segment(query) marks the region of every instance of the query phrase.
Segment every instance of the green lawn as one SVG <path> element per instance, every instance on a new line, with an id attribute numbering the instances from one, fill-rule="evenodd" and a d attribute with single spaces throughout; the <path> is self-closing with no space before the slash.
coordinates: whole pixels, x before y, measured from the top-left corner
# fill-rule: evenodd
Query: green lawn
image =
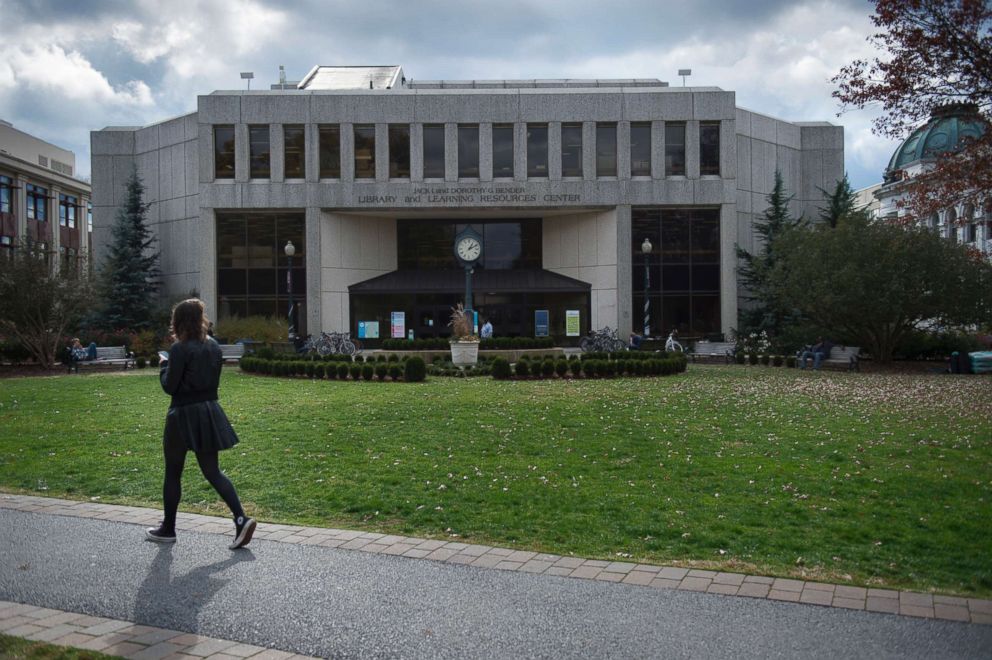
<path id="1" fill-rule="evenodd" d="M 38 642 L 8 635 L 0 634 L 0 658 L 7 660 L 112 660 L 119 656 L 111 656 L 95 652 L 54 645 L 42 642 Z"/>
<path id="2" fill-rule="evenodd" d="M 264 520 L 343 527 L 492 544 L 583 556 L 717 567 L 730 570 L 987 596 L 992 594 L 992 381 L 987 377 L 818 373 L 763 367 L 690 367 L 687 374 L 657 379 L 508 382 L 434 378 L 422 384 L 319 382 L 247 376 L 232 368 L 222 379 L 222 401 L 243 441 L 221 458 L 250 512 Z M 167 399 L 150 372 L 0 380 L 0 489 L 160 507 L 161 477 L 160 436 Z M 226 511 L 190 461 L 184 481 L 183 509 L 222 515 Z"/>

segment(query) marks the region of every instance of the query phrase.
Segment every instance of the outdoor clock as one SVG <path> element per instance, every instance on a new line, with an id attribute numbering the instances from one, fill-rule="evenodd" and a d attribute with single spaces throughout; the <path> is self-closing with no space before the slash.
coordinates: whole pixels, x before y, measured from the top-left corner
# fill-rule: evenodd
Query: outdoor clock
<path id="1" fill-rule="evenodd" d="M 455 238 L 454 247 L 455 256 L 464 268 L 471 268 L 478 262 L 481 257 L 482 251 L 482 235 L 477 232 L 469 226 L 457 234 Z"/>

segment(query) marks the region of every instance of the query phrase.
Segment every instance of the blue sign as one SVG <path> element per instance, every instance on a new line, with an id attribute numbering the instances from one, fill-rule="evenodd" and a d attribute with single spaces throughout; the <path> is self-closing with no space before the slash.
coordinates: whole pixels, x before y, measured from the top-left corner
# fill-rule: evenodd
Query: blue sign
<path id="1" fill-rule="evenodd" d="M 548 310 L 535 310 L 535 337 L 545 337 L 549 336 L 549 314 Z"/>

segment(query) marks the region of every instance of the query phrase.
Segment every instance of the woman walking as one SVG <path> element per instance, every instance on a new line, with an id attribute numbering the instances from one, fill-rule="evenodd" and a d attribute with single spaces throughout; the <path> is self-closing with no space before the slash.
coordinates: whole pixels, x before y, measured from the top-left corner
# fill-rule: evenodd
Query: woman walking
<path id="1" fill-rule="evenodd" d="M 160 379 L 163 390 L 173 398 L 166 419 L 163 442 L 165 463 L 165 477 L 163 490 L 164 519 L 160 527 L 147 529 L 147 540 L 163 543 L 173 543 L 176 539 L 175 527 L 177 510 L 181 495 L 181 482 L 187 451 L 193 451 L 203 475 L 225 501 L 234 516 L 235 538 L 229 547 L 235 549 L 249 544 L 257 522 L 245 515 L 233 484 L 219 469 L 218 452 L 236 445 L 238 438 L 218 402 L 218 387 L 223 361 L 222 352 L 216 341 L 207 335 L 208 323 L 201 300 L 193 298 L 179 303 L 173 308 L 171 326 L 175 340 L 161 366 Z"/>

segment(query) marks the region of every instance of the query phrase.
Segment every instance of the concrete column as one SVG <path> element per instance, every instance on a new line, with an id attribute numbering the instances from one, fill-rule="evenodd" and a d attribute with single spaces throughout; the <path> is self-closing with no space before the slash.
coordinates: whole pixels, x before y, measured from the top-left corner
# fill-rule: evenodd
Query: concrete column
<path id="1" fill-rule="evenodd" d="M 83 197 L 79 197 L 79 206 L 77 209 L 77 228 L 80 238 L 79 255 L 89 258 L 89 235 L 87 221 L 87 204 L 90 199 Z"/>
<path id="2" fill-rule="evenodd" d="M 410 181 L 424 182 L 424 124 L 410 124 Z"/>
<path id="3" fill-rule="evenodd" d="M 16 217 L 16 244 L 23 247 L 27 242 L 27 203 L 26 186 L 29 180 L 20 174 L 14 176 L 14 184 L 16 188 L 12 192 L 12 210 Z"/>
<path id="4" fill-rule="evenodd" d="M 234 125 L 235 135 L 235 182 L 247 182 L 250 177 L 250 157 L 249 134 L 248 126 L 245 124 L 238 124 Z"/>
<path id="5" fill-rule="evenodd" d="M 216 219 L 213 209 L 201 208 L 199 218 L 199 252 L 198 259 L 200 271 L 199 276 L 199 290 L 201 298 L 204 302 L 208 318 L 217 319 L 218 302 L 217 295 L 216 225 Z"/>
<path id="6" fill-rule="evenodd" d="M 270 158 L 270 181 L 276 183 L 280 183 L 285 181 L 285 136 L 283 124 L 269 124 Z"/>
<path id="7" fill-rule="evenodd" d="M 311 123 L 305 125 L 305 164 L 306 168 L 305 173 L 305 180 L 309 183 L 315 183 L 319 181 L 320 171 L 319 125 Z"/>
<path id="8" fill-rule="evenodd" d="M 444 128 L 445 156 L 445 182 L 456 182 L 458 179 L 458 146 L 457 123 L 445 123 Z"/>
<path id="9" fill-rule="evenodd" d="M 737 147 L 736 124 L 736 120 L 722 120 L 720 123 L 720 174 L 723 179 L 737 179 Z"/>
<path id="10" fill-rule="evenodd" d="M 322 273 L 321 220 L 322 216 L 321 209 L 316 207 L 307 207 L 305 224 L 306 282 L 307 333 L 312 334 L 317 334 L 322 330 L 321 323 L 321 281 Z"/>
<path id="11" fill-rule="evenodd" d="M 354 135 L 354 126 L 350 123 L 340 123 L 341 169 L 341 183 L 353 183 L 355 180 L 355 158 Z"/>
<path id="12" fill-rule="evenodd" d="M 527 181 L 527 141 L 526 137 L 527 129 L 526 123 L 514 123 L 514 181 Z"/>
<path id="13" fill-rule="evenodd" d="M 691 120 L 686 122 L 686 177 L 690 179 L 698 179 L 700 175 L 699 124 L 699 120 Z"/>
<path id="14" fill-rule="evenodd" d="M 663 179 L 665 175 L 665 151 L 664 128 L 664 121 L 651 121 L 651 167 L 653 179 Z"/>
<path id="15" fill-rule="evenodd" d="M 596 180 L 596 122 L 584 122 L 582 130 L 583 172 L 583 180 Z"/>
<path id="16" fill-rule="evenodd" d="M 479 149 L 480 181 L 491 182 L 493 179 L 493 156 L 492 133 L 492 123 L 483 123 L 479 125 L 479 132 L 480 142 Z"/>
<path id="17" fill-rule="evenodd" d="M 389 179 L 389 172 L 390 168 L 389 163 L 390 158 L 389 147 L 388 124 L 384 123 L 377 123 L 375 126 L 375 152 L 376 166 L 375 179 L 377 182 L 388 183 Z"/>
<path id="18" fill-rule="evenodd" d="M 617 244 L 617 310 L 619 331 L 618 335 L 622 338 L 629 337 L 632 326 L 632 286 L 631 271 L 632 267 L 631 238 L 632 229 L 631 206 L 627 205 L 616 206 Z"/>
<path id="19" fill-rule="evenodd" d="M 735 204 L 722 204 L 720 209 L 720 287 L 721 331 L 727 339 L 731 336 L 731 329 L 738 326 L 737 313 L 738 294 L 737 281 L 737 265 L 736 246 L 738 242 L 737 229 L 737 213 Z"/>
<path id="20" fill-rule="evenodd" d="M 562 178 L 562 153 L 561 122 L 549 122 L 548 127 L 548 164 L 549 180 L 554 181 L 560 181 Z"/>
<path id="21" fill-rule="evenodd" d="M 630 121 L 619 121 L 617 127 L 617 179 L 631 179 L 630 147 Z"/>
<path id="22" fill-rule="evenodd" d="M 61 189 L 55 186 L 51 186 L 48 193 L 49 197 L 46 204 L 46 210 L 49 229 L 49 233 L 47 239 L 49 251 L 57 257 L 59 256 L 60 241 L 59 206 L 59 196 Z"/>

